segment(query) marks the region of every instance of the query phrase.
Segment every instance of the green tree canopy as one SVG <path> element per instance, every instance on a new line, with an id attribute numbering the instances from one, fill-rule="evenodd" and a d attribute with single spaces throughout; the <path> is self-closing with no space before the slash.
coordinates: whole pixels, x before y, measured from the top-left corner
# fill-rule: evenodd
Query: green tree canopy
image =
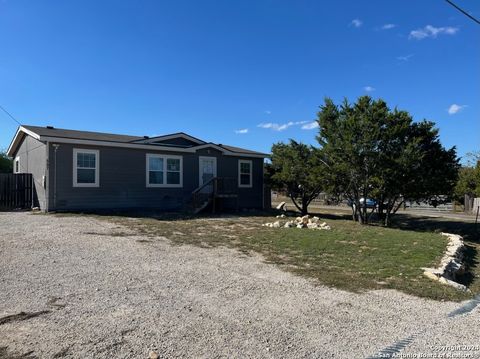
<path id="1" fill-rule="evenodd" d="M 354 217 L 362 223 L 368 223 L 369 214 L 365 205 L 365 199 L 374 199 L 378 204 L 378 211 L 387 226 L 391 214 L 395 213 L 405 200 L 418 201 L 427 201 L 434 204 L 451 194 L 457 178 L 458 164 L 455 148 L 447 150 L 440 143 L 437 130 L 432 122 L 425 121 L 414 123 L 409 113 L 397 109 L 391 110 L 383 100 L 374 100 L 368 96 L 362 96 L 353 105 L 346 100 L 338 106 L 330 99 L 326 99 L 318 114 L 319 132 L 317 139 L 321 147 L 321 156 L 329 164 L 328 179 L 329 185 L 345 195 L 352 203 Z"/>
<path id="2" fill-rule="evenodd" d="M 321 161 L 318 149 L 307 145 L 290 140 L 289 144 L 281 143 L 273 144 L 271 152 L 272 152 L 271 163 L 267 165 L 266 171 L 269 182 L 273 189 L 281 191 L 285 191 L 292 200 L 294 204 L 301 212 L 303 216 L 308 213 L 308 206 L 313 199 L 318 196 L 322 189 L 322 180 L 326 167 Z"/>
<path id="3" fill-rule="evenodd" d="M 12 173 L 13 169 L 13 161 L 7 156 L 6 151 L 1 151 L 0 154 L 0 173 Z"/>
<path id="4" fill-rule="evenodd" d="M 473 153 L 467 155 L 467 164 L 460 169 L 459 174 L 458 180 L 455 187 L 454 196 L 456 200 L 463 204 L 465 199 L 465 195 L 472 197 L 480 197 L 480 153 Z"/>

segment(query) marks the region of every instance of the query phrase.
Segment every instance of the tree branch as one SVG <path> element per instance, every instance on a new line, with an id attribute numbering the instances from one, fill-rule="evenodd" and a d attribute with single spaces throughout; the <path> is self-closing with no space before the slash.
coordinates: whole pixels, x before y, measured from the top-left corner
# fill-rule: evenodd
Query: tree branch
<path id="1" fill-rule="evenodd" d="M 289 193 L 289 196 L 296 208 L 301 212 L 302 212 L 302 209 L 297 203 L 294 196 L 292 195 L 294 194 Z"/>

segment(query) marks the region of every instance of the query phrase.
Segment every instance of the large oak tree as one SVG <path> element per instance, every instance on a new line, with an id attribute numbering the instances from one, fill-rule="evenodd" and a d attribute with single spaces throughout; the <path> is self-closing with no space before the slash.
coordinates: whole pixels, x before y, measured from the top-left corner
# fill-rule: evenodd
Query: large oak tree
<path id="1" fill-rule="evenodd" d="M 328 181 L 335 190 L 344 194 L 353 204 L 353 216 L 361 223 L 368 223 L 370 214 L 366 206 L 366 199 L 375 199 L 380 217 L 387 226 L 391 215 L 395 213 L 405 201 L 424 201 L 434 204 L 447 200 L 451 196 L 457 177 L 459 166 L 455 148 L 445 149 L 441 144 L 434 123 L 425 121 L 415 123 L 408 112 L 395 109 L 391 110 L 383 100 L 374 100 L 368 96 L 362 96 L 353 105 L 346 100 L 340 105 L 336 105 L 331 99 L 326 99 L 318 114 L 319 134 L 317 138 L 321 148 L 321 157 L 329 164 Z"/>

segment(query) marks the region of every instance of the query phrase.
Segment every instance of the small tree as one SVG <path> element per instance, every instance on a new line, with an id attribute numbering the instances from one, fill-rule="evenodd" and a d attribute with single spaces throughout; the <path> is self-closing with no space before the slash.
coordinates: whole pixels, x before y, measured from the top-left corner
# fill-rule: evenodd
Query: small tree
<path id="1" fill-rule="evenodd" d="M 465 166 L 460 169 L 459 173 L 459 177 L 454 190 L 454 196 L 455 200 L 459 202 L 463 205 L 465 204 L 465 195 L 473 197 L 477 196 L 476 192 L 477 188 L 477 182 L 475 174 L 475 168 Z"/>
<path id="2" fill-rule="evenodd" d="M 1 151 L 0 154 L 0 173 L 12 173 L 13 169 L 13 163 L 12 159 L 8 157 L 5 151 Z"/>
<path id="3" fill-rule="evenodd" d="M 319 155 L 319 149 L 291 140 L 289 144 L 281 143 L 274 144 L 271 151 L 272 155 L 271 162 L 267 167 L 266 172 L 268 174 L 270 183 L 273 189 L 286 192 L 289 197 L 302 215 L 308 214 L 308 206 L 314 198 L 316 198 L 322 189 L 322 180 L 325 169 L 325 165 L 321 161 Z"/>
<path id="4" fill-rule="evenodd" d="M 455 186 L 454 195 L 455 200 L 459 202 L 464 205 L 465 195 L 472 197 L 480 197 L 480 155 L 473 155 L 469 154 L 467 164 L 460 169 L 459 174 L 458 180 Z"/>

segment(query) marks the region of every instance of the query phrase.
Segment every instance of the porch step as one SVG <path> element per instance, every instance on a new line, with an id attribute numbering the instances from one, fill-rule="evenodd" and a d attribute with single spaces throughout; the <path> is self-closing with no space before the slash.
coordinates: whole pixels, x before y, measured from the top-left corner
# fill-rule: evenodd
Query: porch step
<path id="1" fill-rule="evenodd" d="M 211 200 L 208 200 L 204 202 L 199 206 L 193 209 L 193 213 L 196 214 L 197 214 L 207 207 L 209 205 L 210 201 Z"/>

